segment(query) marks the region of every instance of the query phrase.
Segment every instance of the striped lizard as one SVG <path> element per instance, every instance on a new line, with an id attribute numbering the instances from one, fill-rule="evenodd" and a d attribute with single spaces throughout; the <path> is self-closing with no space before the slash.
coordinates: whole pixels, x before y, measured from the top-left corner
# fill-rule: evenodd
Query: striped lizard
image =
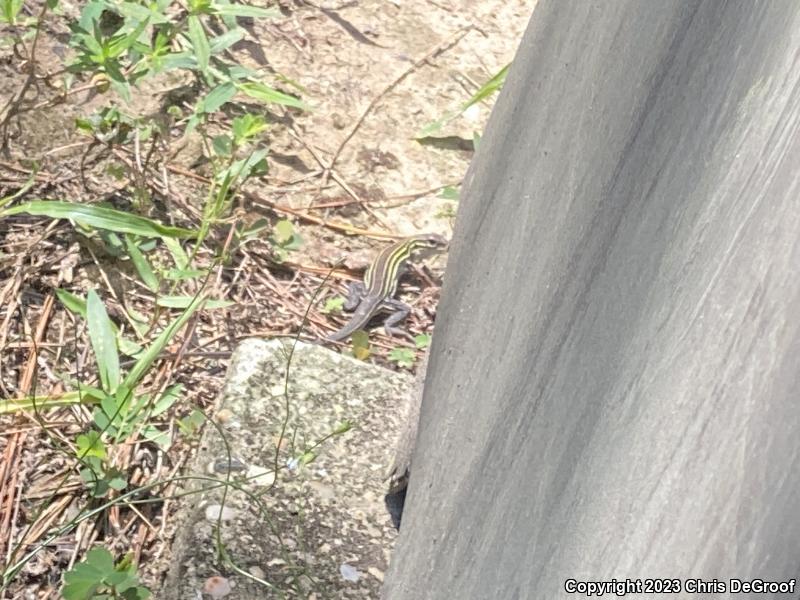
<path id="1" fill-rule="evenodd" d="M 411 310 L 409 306 L 393 298 L 397 288 L 399 279 L 408 260 L 416 253 L 422 250 L 441 250 L 447 246 L 447 240 L 439 234 L 420 234 L 398 241 L 384 248 L 371 263 L 364 274 L 363 282 L 355 282 L 350 285 L 348 298 L 344 305 L 345 310 L 355 311 L 350 320 L 343 328 L 327 337 L 327 341 L 341 341 L 357 330 L 362 329 L 376 313 L 383 311 L 391 311 L 391 315 L 385 320 L 384 329 L 388 335 L 409 335 L 403 330 L 394 326 L 405 318 Z"/>

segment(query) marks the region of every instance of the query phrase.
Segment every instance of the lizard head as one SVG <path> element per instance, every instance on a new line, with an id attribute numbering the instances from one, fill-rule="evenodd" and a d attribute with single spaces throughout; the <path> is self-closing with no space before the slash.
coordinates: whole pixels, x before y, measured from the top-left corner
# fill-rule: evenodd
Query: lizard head
<path id="1" fill-rule="evenodd" d="M 412 242 L 415 247 L 420 249 L 425 248 L 435 249 L 444 248 L 448 246 L 448 240 L 439 234 L 433 233 L 428 233 L 426 234 L 422 234 L 412 237 Z"/>

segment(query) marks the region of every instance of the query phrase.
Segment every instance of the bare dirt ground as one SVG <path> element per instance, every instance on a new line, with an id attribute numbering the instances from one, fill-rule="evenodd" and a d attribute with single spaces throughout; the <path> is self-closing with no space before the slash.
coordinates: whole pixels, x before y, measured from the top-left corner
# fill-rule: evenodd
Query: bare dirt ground
<path id="1" fill-rule="evenodd" d="M 473 134 L 483 130 L 494 98 L 475 106 L 423 144 L 412 138 L 424 125 L 457 107 L 512 58 L 534 6 L 518 0 L 359 0 L 337 4 L 282 0 L 279 19 L 244 21 L 248 36 L 231 51 L 242 64 L 266 68 L 302 86 L 308 112 L 248 104 L 247 109 L 267 115 L 268 175 L 248 183 L 227 219 L 213 231 L 208 244 L 227 249 L 232 229 L 264 219 L 270 225 L 288 217 L 304 242 L 283 261 L 277 260 L 267 234 L 233 250 L 225 263 L 214 267 L 211 282 L 217 298 L 233 301 L 233 307 L 200 313 L 159 361 L 147 383 L 155 391 L 175 382 L 184 384 L 183 397 L 161 421 L 174 438 L 168 451 L 140 442 L 115 447 L 115 461 L 136 485 L 167 479 L 180 471 L 193 450 L 191 436 L 178 435 L 176 420 L 211 404 L 218 392 L 232 348 L 244 337 L 296 335 L 315 341 L 344 322 L 313 307 L 303 327 L 304 312 L 325 275 L 341 256 L 345 261 L 322 298 L 341 292 L 339 283 L 355 277 L 382 240 L 430 230 L 450 236 L 457 201 L 439 196 L 443 187 L 460 185 L 473 152 Z M 199 223 L 209 175 L 204 147 L 197 135 L 186 136 L 176 126 L 156 149 L 143 183 L 119 174 L 139 156 L 135 149 L 98 145 L 76 131 L 75 120 L 116 101 L 87 80 L 76 80 L 65 97 L 39 77 L 49 72 L 51 84 L 64 79 L 58 72 L 70 58 L 68 21 L 79 15 L 80 3 L 61 2 L 60 13 L 48 15 L 36 49 L 36 82 L 27 88 L 20 113 L 8 119 L 8 145 L 0 159 L 0 198 L 20 189 L 35 171 L 35 183 L 21 200 L 40 198 L 88 203 L 102 202 L 190 229 Z M 35 414 L 13 410 L 0 411 L 0 564 L 7 568 L 32 548 L 37 551 L 0 594 L 0 598 L 57 598 L 62 575 L 95 543 L 103 543 L 116 554 L 132 553 L 145 582 L 156 582 L 163 574 L 152 570 L 174 534 L 169 503 L 156 502 L 137 508 L 117 505 L 56 536 L 53 532 L 97 501 L 88 497 L 75 465 L 74 440 L 91 422 L 91 410 L 78 405 Z M 124 325 L 126 309 L 154 315 L 154 296 L 138 281 L 130 263 L 65 222 L 19 215 L 0 220 L 0 398 L 59 394 L 76 381 L 91 382 L 96 376 L 84 322 L 62 306 L 53 293 L 58 287 L 80 295 L 97 288 L 114 320 Z M 165 76 L 137 91 L 129 109 L 143 115 L 159 115 L 169 103 L 180 103 L 188 82 Z M 431 330 L 440 278 L 422 273 L 410 278 L 414 310 L 405 323 L 413 333 Z M 24 86 L 28 73 L 24 55 L 0 46 L 0 117 Z M 387 350 L 406 344 L 374 333 L 372 357 L 385 365 Z M 141 184 L 151 191 L 150 201 L 142 204 L 131 191 Z M 213 251 L 200 250 L 198 261 L 213 265 Z M 173 488 L 167 483 L 158 493 L 166 498 Z M 188 281 L 184 293 L 196 291 Z"/>

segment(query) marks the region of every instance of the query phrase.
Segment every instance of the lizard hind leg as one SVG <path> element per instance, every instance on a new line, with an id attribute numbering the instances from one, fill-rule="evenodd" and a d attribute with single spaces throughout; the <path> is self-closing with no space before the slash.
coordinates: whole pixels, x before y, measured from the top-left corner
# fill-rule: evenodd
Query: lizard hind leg
<path id="1" fill-rule="evenodd" d="M 406 318 L 411 311 L 411 307 L 401 301 L 394 299 L 388 299 L 383 302 L 382 308 L 390 312 L 384 323 L 384 330 L 388 336 L 400 336 L 413 341 L 413 336 L 403 329 L 395 326 Z"/>

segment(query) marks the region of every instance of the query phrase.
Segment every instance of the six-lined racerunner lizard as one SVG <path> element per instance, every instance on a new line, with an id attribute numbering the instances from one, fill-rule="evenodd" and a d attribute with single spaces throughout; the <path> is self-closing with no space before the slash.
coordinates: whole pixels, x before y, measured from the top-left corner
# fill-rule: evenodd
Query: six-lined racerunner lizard
<path id="1" fill-rule="evenodd" d="M 412 255 L 422 250 L 437 250 L 447 247 L 447 240 L 439 234 L 423 234 L 406 238 L 388 246 L 379 253 L 366 270 L 363 281 L 351 284 L 349 296 L 343 307 L 347 310 L 355 310 L 349 322 L 341 329 L 327 337 L 328 341 L 339 341 L 365 326 L 378 311 L 389 311 L 393 313 L 385 320 L 384 329 L 388 335 L 407 335 L 403 330 L 393 326 L 405 318 L 410 311 L 410 307 L 393 298 L 405 265 Z"/>

